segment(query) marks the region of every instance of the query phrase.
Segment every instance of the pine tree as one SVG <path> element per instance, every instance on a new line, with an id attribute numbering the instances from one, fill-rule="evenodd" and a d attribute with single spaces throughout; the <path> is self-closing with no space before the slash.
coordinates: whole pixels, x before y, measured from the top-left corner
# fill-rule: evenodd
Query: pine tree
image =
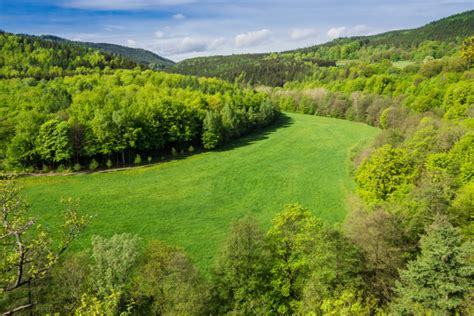
<path id="1" fill-rule="evenodd" d="M 431 311 L 444 314 L 453 314 L 460 311 L 462 305 L 473 284 L 474 269 L 468 258 L 473 255 L 472 243 L 466 242 L 462 245 L 462 237 L 458 229 L 452 226 L 445 217 L 439 216 L 428 229 L 426 235 L 421 238 L 421 252 L 417 259 L 409 263 L 406 270 L 400 271 L 400 280 L 397 284 L 396 290 L 398 297 L 394 305 L 395 309 L 400 312 L 427 312 Z"/>

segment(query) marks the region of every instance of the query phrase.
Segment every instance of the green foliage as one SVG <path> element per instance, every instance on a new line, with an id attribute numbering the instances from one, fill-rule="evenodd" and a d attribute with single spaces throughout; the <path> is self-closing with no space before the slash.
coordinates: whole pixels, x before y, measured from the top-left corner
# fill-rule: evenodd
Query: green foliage
<path id="1" fill-rule="evenodd" d="M 456 44 L 460 44 L 461 39 L 471 36 L 474 25 L 474 11 L 470 11 L 433 22 L 417 29 L 396 31 L 370 36 L 337 39 L 328 43 L 281 53 L 201 57 L 183 61 L 168 69 L 168 71 L 184 74 L 211 77 L 218 77 L 231 82 L 254 85 L 283 86 L 288 82 L 301 81 L 308 77 L 321 77 L 326 73 L 330 72 L 334 74 L 340 73 L 357 77 L 353 72 L 342 72 L 337 69 L 334 61 L 343 60 L 360 60 L 368 63 L 381 62 L 385 60 L 396 61 L 416 60 L 421 61 L 427 56 L 438 58 L 453 54 L 456 50 Z M 390 81 L 379 77 L 372 92 L 386 92 L 385 88 L 390 85 Z M 327 80 L 331 81 L 335 77 L 326 75 Z M 437 62 L 428 64 L 429 69 Z M 370 77 L 370 71 L 365 73 L 366 77 Z"/>
<path id="2" fill-rule="evenodd" d="M 394 306 L 397 310 L 408 313 L 415 311 L 418 305 L 425 310 L 430 310 L 445 314 L 452 314 L 461 312 L 461 307 L 467 295 L 472 289 L 474 271 L 471 262 L 473 251 L 472 243 L 468 242 L 462 244 L 462 240 L 459 230 L 453 227 L 446 218 L 439 216 L 427 230 L 426 235 L 422 237 L 420 242 L 421 252 L 415 261 L 410 262 L 405 270 L 400 272 L 400 281 L 397 285 L 397 299 Z"/>
<path id="3" fill-rule="evenodd" d="M 320 314 L 329 312 L 328 305 L 337 305 L 344 297 L 349 296 L 353 298 L 345 289 L 350 289 L 361 292 L 365 290 L 365 284 L 363 276 L 365 270 L 363 257 L 353 242 L 348 239 L 339 231 L 326 224 L 319 232 L 319 240 L 315 245 L 309 263 L 311 273 L 306 282 L 303 293 L 301 312 L 304 314 L 313 313 Z M 363 295 L 358 295 L 358 299 L 362 299 Z M 337 295 L 342 291 L 340 299 Z"/>
<path id="4" fill-rule="evenodd" d="M 359 195 L 369 203 L 375 203 L 388 200 L 396 194 L 406 190 L 406 186 L 410 184 L 414 178 L 415 172 L 412 161 L 405 150 L 398 148 L 394 148 L 390 145 L 386 145 L 376 150 L 370 157 L 363 162 L 357 171 L 355 178 L 358 188 Z"/>
<path id="5" fill-rule="evenodd" d="M 371 315 L 376 306 L 374 301 L 370 299 L 364 299 L 361 293 L 356 292 L 350 289 L 346 289 L 341 292 L 339 296 L 332 298 L 325 299 L 322 304 L 322 315 L 367 315 Z"/>
<path id="6" fill-rule="evenodd" d="M 107 159 L 106 164 L 107 168 L 109 168 L 110 169 L 113 165 L 112 161 L 110 160 L 112 159 Z"/>
<path id="7" fill-rule="evenodd" d="M 93 73 L 98 72 L 106 72 L 112 69 L 124 68 L 129 69 L 135 68 L 137 64 L 120 56 L 108 54 L 70 42 L 64 41 L 54 41 L 43 39 L 38 37 L 23 35 L 15 35 L 3 32 L 0 32 L 0 56 L 2 57 L 0 67 L 0 78 L 17 78 L 32 77 L 38 79 L 49 79 L 68 75 Z"/>
<path id="8" fill-rule="evenodd" d="M 139 237 L 128 234 L 117 234 L 108 239 L 98 236 L 92 237 L 92 255 L 93 261 L 91 269 L 94 276 L 93 285 L 96 291 L 101 294 L 106 293 L 111 294 L 113 289 L 119 291 L 123 289 L 126 281 L 136 263 L 138 254 L 138 249 Z"/>
<path id="9" fill-rule="evenodd" d="M 177 150 L 173 147 L 172 146 L 171 153 L 173 157 L 176 157 L 178 155 Z"/>
<path id="10" fill-rule="evenodd" d="M 135 157 L 134 162 L 135 165 L 141 165 L 142 161 L 142 159 L 140 155 L 138 153 Z"/>
<path id="11" fill-rule="evenodd" d="M 164 245 L 163 243 L 154 241 L 149 244 L 142 262 L 134 280 L 134 300 L 139 307 L 139 314 L 170 315 L 180 315 L 203 314 L 206 308 L 207 294 L 207 289 L 205 284 L 190 260 L 182 250 Z"/>
<path id="12" fill-rule="evenodd" d="M 209 148 L 211 142 L 202 134 L 213 133 L 213 147 L 272 123 L 276 117 L 276 107 L 264 94 L 250 90 L 241 90 L 237 87 L 219 80 L 196 78 L 161 73 L 119 70 L 110 75 L 99 75 L 75 76 L 47 81 L 37 82 L 33 85 L 25 85 L 26 80 L 0 80 L 0 108 L 6 112 L 5 135 L 0 141 L 0 159 L 6 159 L 10 168 L 38 167 L 43 164 L 52 165 L 56 163 L 69 164 L 73 161 L 87 165 L 92 159 L 105 162 L 114 157 L 121 158 L 123 164 L 134 164 L 134 157 L 161 154 L 173 147 L 180 151 L 202 141 Z M 206 111 L 212 111 L 216 120 L 220 122 L 224 116 L 228 117 L 231 108 L 232 124 L 209 129 L 206 122 Z"/>
<path id="13" fill-rule="evenodd" d="M 98 169 L 99 165 L 99 163 L 94 159 L 92 159 L 89 165 L 89 170 L 94 171 L 97 169 Z"/>
<path id="14" fill-rule="evenodd" d="M 112 290 L 110 294 L 105 295 L 105 296 L 100 298 L 90 294 L 83 294 L 81 299 L 80 304 L 74 312 L 75 315 L 77 316 L 98 315 L 111 316 L 119 314 L 119 310 L 118 306 L 120 302 L 121 295 L 120 291 Z M 120 315 L 123 316 L 130 315 L 130 313 L 125 312 L 121 312 Z"/>
<path id="15" fill-rule="evenodd" d="M 74 164 L 73 169 L 73 171 L 78 172 L 82 169 L 82 167 L 79 163 L 75 163 L 77 164 Z"/>
<path id="16" fill-rule="evenodd" d="M 268 268 L 270 263 L 270 254 L 264 236 L 263 232 L 258 225 L 255 218 L 247 216 L 242 219 L 234 222 L 231 226 L 229 235 L 225 241 L 218 257 L 212 271 L 214 288 L 215 301 L 218 308 L 216 313 L 221 314 L 225 313 L 246 314 L 264 314 L 269 312 L 270 307 L 265 296 L 269 290 L 270 272 Z"/>
<path id="17" fill-rule="evenodd" d="M 322 223 L 314 217 L 308 210 L 297 204 L 286 206 L 282 212 L 274 218 L 272 226 L 267 234 L 267 238 L 270 249 L 274 256 L 271 271 L 271 284 L 273 288 L 273 293 L 272 298 L 273 308 L 279 313 L 295 313 L 300 309 L 302 294 L 305 282 L 310 275 L 309 266 L 309 259 L 319 236 L 318 232 L 322 227 Z"/>
<path id="18" fill-rule="evenodd" d="M 463 42 L 461 53 L 461 56 L 465 59 L 466 59 L 470 66 L 474 60 L 474 36 L 469 36 L 471 37 L 466 38 Z"/>
<path id="19" fill-rule="evenodd" d="M 189 75 L 212 77 L 217 77 L 232 82 L 243 84 L 267 85 L 272 86 L 283 86 L 286 82 L 301 79 L 306 75 L 319 66 L 323 67 L 328 66 L 335 66 L 335 62 L 315 58 L 307 56 L 303 59 L 288 58 L 280 54 L 248 54 L 246 55 L 218 56 L 194 58 L 183 61 L 167 69 L 166 71 Z"/>
<path id="20" fill-rule="evenodd" d="M 32 218 L 28 216 L 28 206 L 22 198 L 21 189 L 17 184 L 15 180 L 7 177 L 0 179 L 0 213 L 2 220 L 2 224 L 0 228 L 0 234 L 2 242 L 0 261 L 0 294 L 4 295 L 10 292 L 18 292 L 22 294 L 21 290 L 27 287 L 26 297 L 18 297 L 12 306 L 2 306 L 7 311 L 22 306 L 20 310 L 32 307 L 34 303 L 31 298 L 31 291 L 30 284 L 45 277 L 52 267 L 56 265 L 60 257 L 78 235 L 87 223 L 87 219 L 77 214 L 78 203 L 71 200 L 67 201 L 68 205 L 64 214 L 61 234 L 57 235 L 54 242 L 46 230 Z"/>
<path id="21" fill-rule="evenodd" d="M 400 219 L 396 216 L 382 209 L 370 212 L 363 210 L 358 210 L 356 205 L 356 211 L 351 212 L 346 220 L 345 234 L 359 248 L 363 255 L 365 268 L 365 274 L 370 280 L 368 291 L 377 302 L 378 304 L 382 305 L 390 301 L 393 295 L 393 289 L 395 281 L 398 275 L 398 271 L 403 265 L 404 261 L 404 257 L 408 255 L 411 245 L 404 232 L 405 226 L 403 226 Z"/>
<path id="22" fill-rule="evenodd" d="M 217 147 L 221 141 L 221 136 L 222 124 L 219 115 L 211 111 L 208 111 L 204 120 L 203 125 L 204 132 L 203 133 L 202 140 L 204 148 L 209 149 L 213 149 Z"/>
<path id="23" fill-rule="evenodd" d="M 450 208 L 449 216 L 452 222 L 456 224 L 463 229 L 463 234 L 469 238 L 474 237 L 474 223 L 472 211 L 474 208 L 474 181 L 471 181 L 464 186 L 459 190 L 455 199 L 453 200 L 451 210 Z"/>
<path id="24" fill-rule="evenodd" d="M 36 151 L 43 161 L 50 163 L 57 162 L 57 163 L 67 161 L 71 158 L 72 152 L 72 147 L 68 138 L 69 128 L 67 122 L 61 122 L 56 119 L 48 121 L 41 125 L 36 140 Z"/>

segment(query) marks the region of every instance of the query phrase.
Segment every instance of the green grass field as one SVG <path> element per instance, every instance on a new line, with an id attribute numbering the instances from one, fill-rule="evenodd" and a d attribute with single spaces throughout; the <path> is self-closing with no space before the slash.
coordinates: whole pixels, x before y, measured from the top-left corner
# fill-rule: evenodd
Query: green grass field
<path id="1" fill-rule="evenodd" d="M 253 214 L 264 228 L 270 227 L 272 217 L 280 211 L 285 204 L 299 202 L 326 221 L 333 223 L 342 221 L 346 213 L 345 196 L 355 188 L 349 173 L 349 152 L 358 144 L 369 141 L 378 133 L 377 129 L 362 124 L 327 118 L 296 114 L 285 114 L 276 125 L 262 132 L 245 137 L 217 151 L 201 153 L 189 157 L 152 166 L 108 173 L 66 176 L 33 177 L 22 180 L 26 196 L 32 207 L 32 213 L 51 229 L 60 223 L 62 206 L 59 200 L 63 197 L 81 198 L 81 212 L 95 216 L 88 228 L 75 245 L 74 249 L 89 248 L 91 235 L 97 234 L 108 236 L 123 232 L 136 233 L 145 240 L 160 239 L 169 244 L 184 247 L 202 270 L 207 270 L 220 244 L 227 234 L 230 222 L 248 213 Z"/>

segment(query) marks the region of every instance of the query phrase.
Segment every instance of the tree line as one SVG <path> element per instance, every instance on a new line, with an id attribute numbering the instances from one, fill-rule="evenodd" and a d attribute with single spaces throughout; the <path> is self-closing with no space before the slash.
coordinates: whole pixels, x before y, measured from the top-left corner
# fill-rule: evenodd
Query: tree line
<path id="1" fill-rule="evenodd" d="M 273 122 L 277 115 L 277 109 L 266 95 L 249 89 L 243 90 L 234 85 L 215 79 L 204 79 L 140 70 L 118 70 L 109 75 L 98 74 L 73 76 L 51 80 L 15 79 L 0 81 L 0 108 L 4 115 L 0 124 L 0 153 L 4 169 L 35 170 L 96 168 L 139 163 L 143 160 L 155 160 L 170 153 L 174 156 L 202 147 L 212 149 L 232 139 Z"/>

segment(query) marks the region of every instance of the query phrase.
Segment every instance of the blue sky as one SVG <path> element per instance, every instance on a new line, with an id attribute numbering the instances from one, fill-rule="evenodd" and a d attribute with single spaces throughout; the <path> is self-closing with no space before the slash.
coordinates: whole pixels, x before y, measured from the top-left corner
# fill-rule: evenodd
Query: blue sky
<path id="1" fill-rule="evenodd" d="M 345 36 L 373 34 L 390 30 L 416 27 L 449 15 L 474 9 L 474 0 L 421 0 L 403 1 L 363 0 L 359 1 L 337 0 L 234 0 L 21 0 L 0 0 L 0 29 L 14 33 L 43 34 L 51 34 L 74 40 L 98 42 L 106 42 L 148 49 L 176 61 L 195 56 L 256 52 L 279 51 L 308 46 L 327 41 L 333 38 Z"/>

